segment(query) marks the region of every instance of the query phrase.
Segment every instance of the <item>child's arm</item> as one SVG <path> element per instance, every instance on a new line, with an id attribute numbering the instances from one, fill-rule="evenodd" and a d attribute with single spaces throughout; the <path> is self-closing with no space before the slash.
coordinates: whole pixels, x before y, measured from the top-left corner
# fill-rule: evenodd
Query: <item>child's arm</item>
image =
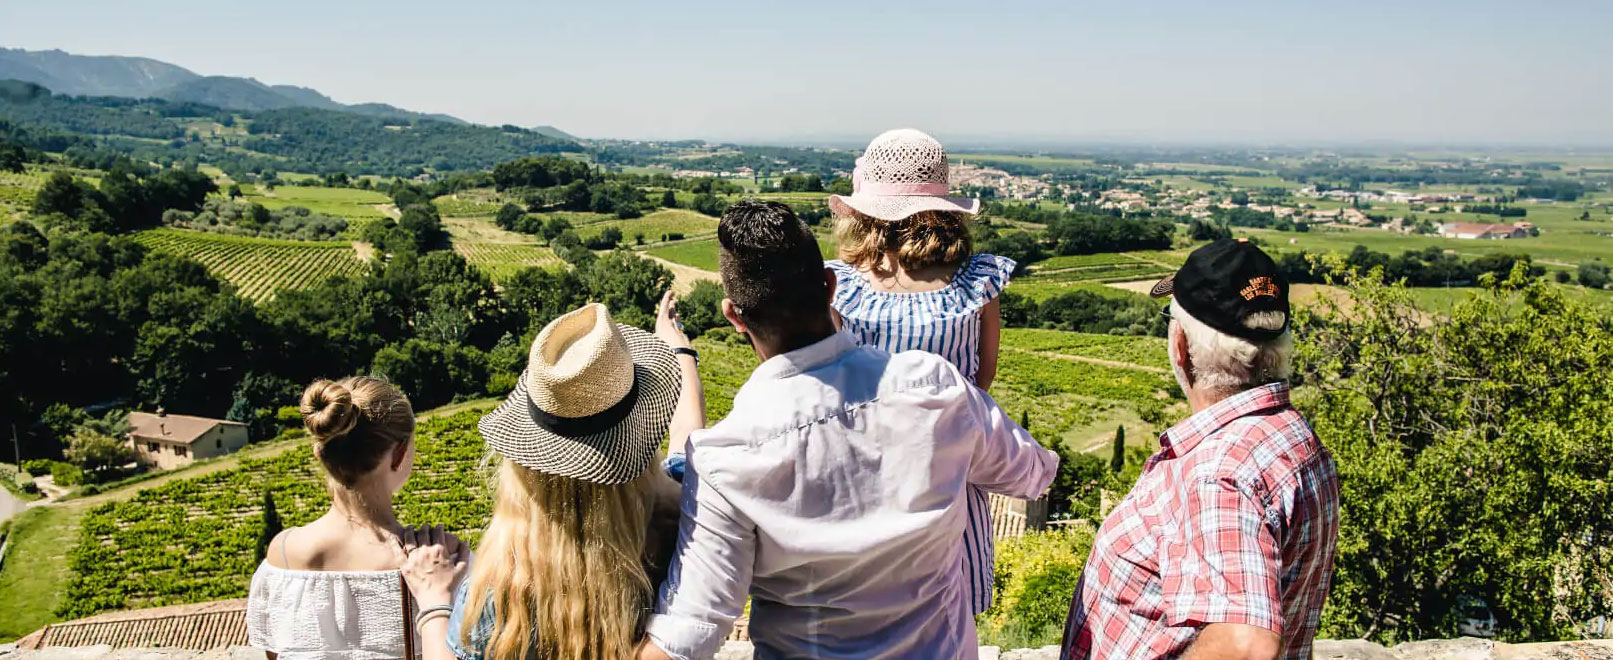
<path id="1" fill-rule="evenodd" d="M 975 379 L 978 387 L 983 390 L 989 390 L 995 378 L 1000 347 L 1001 320 L 999 300 L 995 297 L 980 310 L 979 364 Z"/>

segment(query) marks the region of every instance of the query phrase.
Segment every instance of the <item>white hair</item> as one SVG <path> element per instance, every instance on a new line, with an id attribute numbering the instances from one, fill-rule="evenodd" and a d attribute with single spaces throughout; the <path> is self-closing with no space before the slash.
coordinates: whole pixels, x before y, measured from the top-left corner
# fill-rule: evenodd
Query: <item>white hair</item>
<path id="1" fill-rule="evenodd" d="M 1198 388 L 1230 394 L 1268 383 L 1287 379 L 1292 372 L 1291 359 L 1293 348 L 1292 331 L 1286 330 L 1275 339 L 1259 343 L 1232 336 L 1211 328 L 1189 314 L 1173 298 L 1170 313 L 1185 335 L 1195 384 Z M 1282 327 L 1287 318 L 1282 312 L 1271 311 L 1252 314 L 1242 322 L 1249 328 L 1274 329 Z"/>

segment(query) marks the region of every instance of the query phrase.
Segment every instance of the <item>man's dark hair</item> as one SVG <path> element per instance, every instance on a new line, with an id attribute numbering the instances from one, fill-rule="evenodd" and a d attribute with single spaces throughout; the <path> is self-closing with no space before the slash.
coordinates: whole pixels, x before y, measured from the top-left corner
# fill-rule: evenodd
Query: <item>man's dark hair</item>
<path id="1" fill-rule="evenodd" d="M 819 332 L 828 322 L 828 289 L 825 283 L 823 261 L 815 238 L 788 206 L 778 202 L 744 200 L 729 205 L 718 226 L 719 268 L 725 294 L 734 304 L 747 325 L 764 336 L 783 337 L 800 332 Z"/>

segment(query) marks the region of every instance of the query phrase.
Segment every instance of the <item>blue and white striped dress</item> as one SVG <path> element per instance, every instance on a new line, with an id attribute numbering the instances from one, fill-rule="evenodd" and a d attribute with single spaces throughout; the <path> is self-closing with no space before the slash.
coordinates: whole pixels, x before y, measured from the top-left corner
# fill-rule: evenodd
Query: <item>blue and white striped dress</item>
<path id="1" fill-rule="evenodd" d="M 839 260 L 826 263 L 837 274 L 837 287 L 832 305 L 842 318 L 842 327 L 858 338 L 860 342 L 893 353 L 909 350 L 921 350 L 938 354 L 956 366 L 965 378 L 973 380 L 979 369 L 980 310 L 999 295 L 1010 279 L 1016 263 L 1010 258 L 978 253 L 963 263 L 945 288 L 927 292 L 886 292 L 873 289 L 865 274 Z M 976 615 L 988 609 L 992 603 L 994 557 L 993 536 L 988 499 L 984 491 L 970 486 L 963 564 L 971 604 Z"/>

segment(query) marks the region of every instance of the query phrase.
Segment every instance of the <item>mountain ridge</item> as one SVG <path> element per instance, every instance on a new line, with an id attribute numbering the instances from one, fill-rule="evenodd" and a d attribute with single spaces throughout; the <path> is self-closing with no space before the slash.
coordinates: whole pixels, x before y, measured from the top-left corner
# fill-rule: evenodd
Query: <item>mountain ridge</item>
<path id="1" fill-rule="evenodd" d="M 178 65 L 138 56 L 78 55 L 57 49 L 38 51 L 0 47 L 0 77 L 39 84 L 59 95 L 140 98 L 157 98 L 169 101 L 197 103 L 235 110 L 252 111 L 302 107 L 336 110 L 376 117 L 405 120 L 426 119 L 458 124 L 471 123 L 447 114 L 414 112 L 383 103 L 342 104 L 314 89 L 291 85 L 269 85 L 250 77 L 230 76 L 204 76 Z"/>

